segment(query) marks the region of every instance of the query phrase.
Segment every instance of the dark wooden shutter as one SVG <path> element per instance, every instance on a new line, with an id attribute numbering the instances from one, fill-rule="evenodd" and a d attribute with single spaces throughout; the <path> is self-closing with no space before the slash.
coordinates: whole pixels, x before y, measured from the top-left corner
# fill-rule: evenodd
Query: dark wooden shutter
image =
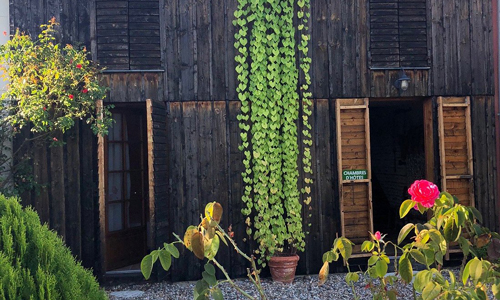
<path id="1" fill-rule="evenodd" d="M 423 67 L 428 66 L 427 33 L 426 0 L 370 0 L 370 55 L 372 67 Z"/>
<path id="2" fill-rule="evenodd" d="M 148 156 L 149 206 L 150 232 L 148 243 L 149 248 L 154 249 L 162 246 L 167 240 L 168 211 L 167 194 L 167 163 L 166 110 L 165 103 L 148 99 L 146 100 L 147 116 Z"/>
<path id="3" fill-rule="evenodd" d="M 342 236 L 346 237 L 357 245 L 354 249 L 354 256 L 366 256 L 366 254 L 361 253 L 360 248 L 361 243 L 370 238 L 368 231 L 373 232 L 372 199 L 371 167 L 370 144 L 369 110 L 368 105 L 369 99 L 336 99 L 336 106 L 337 136 L 337 152 L 339 179 L 339 187 Z M 343 180 L 343 172 L 347 170 L 366 170 L 367 174 L 366 179 L 356 180 Z"/>
<path id="4" fill-rule="evenodd" d="M 438 97 L 438 103 L 439 140 L 441 172 L 441 189 L 450 193 L 458 198 L 461 204 L 474 207 L 473 163 L 470 110 L 470 97 Z"/>
<path id="5" fill-rule="evenodd" d="M 108 0 L 96 0 L 96 11 L 97 57 L 100 64 L 106 67 L 110 70 L 148 70 L 161 68 L 160 49 L 159 0 L 151 1 L 127 0 L 116 1 Z"/>

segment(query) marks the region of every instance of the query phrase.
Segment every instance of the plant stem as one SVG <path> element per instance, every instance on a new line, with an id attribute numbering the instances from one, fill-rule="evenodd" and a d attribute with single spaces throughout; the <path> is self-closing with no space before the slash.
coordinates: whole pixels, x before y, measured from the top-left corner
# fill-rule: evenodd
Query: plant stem
<path id="1" fill-rule="evenodd" d="M 234 283 L 234 282 L 229 276 L 224 267 L 214 258 L 212 260 L 214 263 L 223 273 L 230 285 L 247 298 L 253 300 L 257 300 L 246 292 Z"/>
<path id="2" fill-rule="evenodd" d="M 267 296 L 262 288 L 258 270 L 255 263 L 255 260 L 247 255 L 240 249 L 239 248 L 234 240 L 218 225 L 217 224 L 217 229 L 228 239 L 233 246 L 236 251 L 243 257 L 251 263 L 251 265 L 253 272 L 252 271 L 247 269 L 247 275 L 252 282 L 254 284 L 258 291 L 262 300 L 267 300 Z M 252 276 L 253 273 L 253 278 Z"/>

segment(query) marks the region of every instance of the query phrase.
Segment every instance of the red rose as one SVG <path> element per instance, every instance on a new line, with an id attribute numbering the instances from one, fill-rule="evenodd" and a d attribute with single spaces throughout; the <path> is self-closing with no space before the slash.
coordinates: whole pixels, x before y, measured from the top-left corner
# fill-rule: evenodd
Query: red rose
<path id="1" fill-rule="evenodd" d="M 429 208 L 433 206 L 440 193 L 436 185 L 433 183 L 426 180 L 416 180 L 410 187 L 407 192 L 411 195 L 411 199 L 416 202 L 427 208 Z M 414 209 L 419 209 L 416 205 Z"/>
<path id="2" fill-rule="evenodd" d="M 74 99 L 74 97 L 71 93 L 68 97 L 71 99 Z"/>
<path id="3" fill-rule="evenodd" d="M 87 93 L 88 91 L 88 89 L 84 88 L 82 91 L 82 93 Z"/>
<path id="4" fill-rule="evenodd" d="M 43 107 L 43 110 L 46 111 L 46 107 Z"/>
<path id="5" fill-rule="evenodd" d="M 78 64 L 77 63 L 76 68 L 81 69 L 82 67 L 82 65 L 81 64 Z"/>

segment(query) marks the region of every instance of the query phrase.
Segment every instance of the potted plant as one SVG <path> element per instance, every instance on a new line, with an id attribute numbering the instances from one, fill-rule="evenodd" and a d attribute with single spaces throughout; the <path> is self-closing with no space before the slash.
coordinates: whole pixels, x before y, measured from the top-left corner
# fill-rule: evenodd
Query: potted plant
<path id="1" fill-rule="evenodd" d="M 242 173 L 245 189 L 242 199 L 246 206 L 241 212 L 246 216 L 247 233 L 257 241 L 259 248 L 255 251 L 259 257 L 258 262 L 264 267 L 269 260 L 273 279 L 288 282 L 294 281 L 288 271 L 272 270 L 277 262 L 292 260 L 286 265 L 291 265 L 294 274 L 298 259 L 295 251 L 303 251 L 305 246 L 302 213 L 303 201 L 307 206 L 311 203 L 310 190 L 311 159 L 310 148 L 312 141 L 308 119 L 311 114 L 311 95 L 308 89 L 310 82 L 309 70 L 311 59 L 307 57 L 309 36 L 307 24 L 309 16 L 309 1 L 284 1 L 268 2 L 257 5 L 246 0 L 239 0 L 234 23 L 238 29 L 235 35 L 235 46 L 239 53 L 235 58 L 239 84 L 237 88 L 238 96 L 241 103 L 241 114 L 237 117 L 240 123 L 242 144 L 239 149 L 244 153 L 245 172 Z M 305 176 L 303 188 L 299 182 L 299 162 L 301 162 Z M 279 273 L 286 273 L 284 279 L 274 278 Z M 298 121 L 302 119 L 302 129 L 299 136 Z M 300 41 L 295 40 L 296 32 L 300 32 Z M 294 25 L 293 21 L 295 14 L 299 21 Z M 305 195 L 302 201 L 301 191 Z M 299 77 L 303 83 L 299 84 Z"/>

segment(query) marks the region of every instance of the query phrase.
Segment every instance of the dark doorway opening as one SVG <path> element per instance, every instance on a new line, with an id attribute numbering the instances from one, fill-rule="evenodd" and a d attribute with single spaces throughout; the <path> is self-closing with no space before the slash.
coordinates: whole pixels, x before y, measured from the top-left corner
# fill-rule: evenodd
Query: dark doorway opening
<path id="1" fill-rule="evenodd" d="M 141 105 L 140 107 L 132 106 L 118 106 L 112 111 L 114 122 L 106 138 L 105 149 L 105 180 L 106 184 L 105 215 L 105 256 L 106 260 L 105 267 L 107 271 L 120 269 L 129 270 L 139 268 L 139 263 L 146 253 L 147 246 L 148 186 L 147 140 L 145 108 Z"/>
<path id="2" fill-rule="evenodd" d="M 407 191 L 410 186 L 415 180 L 425 178 L 425 161 L 423 101 L 419 100 L 401 100 L 385 101 L 370 101 L 370 108 L 371 161 L 372 169 L 372 197 L 374 230 L 388 235 L 386 240 L 396 241 L 400 229 L 407 222 L 425 222 L 426 217 L 413 210 L 403 221 L 399 217 L 399 208 L 401 203 L 410 197 Z"/>

